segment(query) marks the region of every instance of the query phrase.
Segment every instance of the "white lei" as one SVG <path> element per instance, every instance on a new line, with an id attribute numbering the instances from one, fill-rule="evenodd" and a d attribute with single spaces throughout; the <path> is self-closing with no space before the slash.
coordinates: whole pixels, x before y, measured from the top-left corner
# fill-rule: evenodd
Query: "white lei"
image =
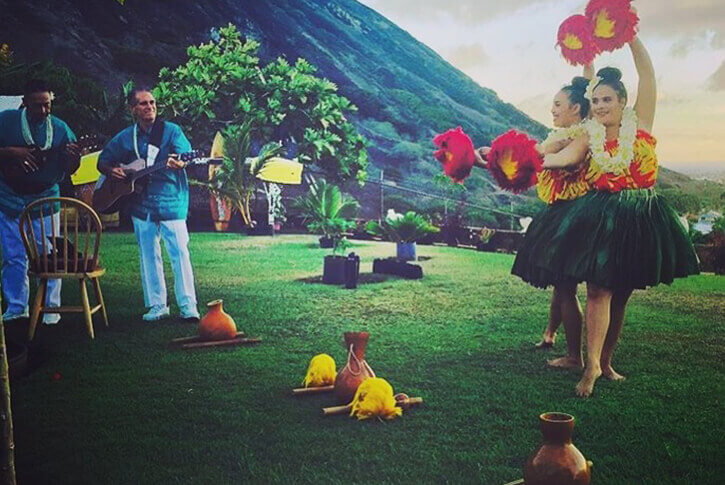
<path id="1" fill-rule="evenodd" d="M 589 136 L 589 146 L 592 157 L 590 163 L 597 166 L 606 172 L 618 175 L 624 174 L 635 156 L 633 150 L 637 129 L 637 116 L 633 109 L 625 107 L 620 128 L 618 143 L 618 150 L 616 155 L 612 156 L 605 150 L 606 138 L 606 129 L 603 125 L 593 120 L 586 120 L 585 127 Z"/>
<path id="2" fill-rule="evenodd" d="M 573 139 L 580 135 L 584 133 L 585 128 L 584 126 L 584 122 L 581 122 L 565 128 L 552 130 L 548 135 L 546 139 L 542 143 L 542 145 L 553 144 L 565 140 L 569 139 Z"/>
<path id="3" fill-rule="evenodd" d="M 32 135 L 27 116 L 27 109 L 23 108 L 21 112 L 21 129 L 23 138 L 27 145 L 36 145 Z M 46 135 L 45 144 L 40 149 L 44 151 L 51 148 L 53 140 L 53 127 L 49 116 L 45 118 L 46 130 Z"/>

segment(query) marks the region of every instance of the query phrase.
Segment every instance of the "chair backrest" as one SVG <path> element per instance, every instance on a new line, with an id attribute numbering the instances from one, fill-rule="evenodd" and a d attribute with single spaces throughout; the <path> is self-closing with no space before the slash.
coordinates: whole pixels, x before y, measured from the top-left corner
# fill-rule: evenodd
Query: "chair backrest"
<path id="1" fill-rule="evenodd" d="M 97 268 L 102 226 L 98 215 L 90 206 L 76 199 L 65 197 L 50 197 L 36 200 L 26 206 L 20 216 L 20 232 L 29 260 L 31 271 L 35 273 L 58 273 L 63 274 L 88 272 Z"/>

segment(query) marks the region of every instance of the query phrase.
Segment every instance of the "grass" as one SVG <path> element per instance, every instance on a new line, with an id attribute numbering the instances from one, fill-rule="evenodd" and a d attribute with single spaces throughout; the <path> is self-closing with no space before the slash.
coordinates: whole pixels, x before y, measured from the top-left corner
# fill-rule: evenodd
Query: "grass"
<path id="1" fill-rule="evenodd" d="M 563 337 L 552 351 L 531 351 L 546 322 L 550 292 L 534 290 L 509 274 L 513 256 L 439 247 L 419 247 L 425 276 L 421 281 L 367 277 L 355 292 L 317 283 L 326 251 L 316 248 L 313 236 L 253 238 L 236 235 L 193 234 L 191 245 L 199 302 L 220 298 L 241 329 L 265 341 L 256 347 L 180 351 L 167 348 L 170 338 L 195 334 L 195 325 L 176 322 L 144 324 L 137 249 L 131 234 L 106 234 L 101 254 L 109 273 L 101 280 L 109 310 L 110 329 L 96 324 L 96 340 L 87 339 L 80 316 L 66 316 L 58 327 L 40 326 L 31 350 L 36 370 L 13 383 L 12 392 L 19 483 L 470 483 L 501 484 L 521 477 L 523 463 L 540 442 L 537 418 L 542 411 L 571 412 L 577 419 L 574 442 L 593 464 L 595 484 L 721 483 L 725 443 L 723 435 L 725 279 L 706 274 L 634 294 L 614 367 L 629 377 L 624 383 L 599 382 L 590 400 L 573 397 L 578 372 L 547 369 L 544 360 L 564 352 Z M 290 389 L 300 384 L 311 356 L 323 352 L 333 355 L 340 369 L 346 360 L 341 335 L 346 330 L 369 330 L 368 363 L 398 391 L 425 398 L 426 403 L 392 422 L 360 422 L 344 417 L 322 418 L 319 409 L 331 403 L 331 396 L 291 398 Z M 362 256 L 361 272 L 370 274 L 372 258 L 394 254 L 393 244 L 359 242 L 352 248 Z M 77 288 L 67 282 L 64 301 L 77 301 Z M 22 335 L 26 328 L 10 324 L 9 335 Z"/>

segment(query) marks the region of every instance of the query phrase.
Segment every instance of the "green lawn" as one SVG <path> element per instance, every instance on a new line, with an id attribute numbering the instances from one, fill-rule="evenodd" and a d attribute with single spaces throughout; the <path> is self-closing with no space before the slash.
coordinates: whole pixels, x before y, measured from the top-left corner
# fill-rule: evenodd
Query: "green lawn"
<path id="1" fill-rule="evenodd" d="M 139 319 L 143 309 L 136 244 L 131 234 L 105 234 L 101 257 L 109 273 L 101 280 L 109 310 L 110 329 L 103 328 L 98 315 L 94 342 L 87 337 L 80 316 L 66 316 L 57 327 L 40 326 L 32 349 L 36 370 L 11 387 L 19 483 L 212 483 L 468 483 L 501 484 L 521 477 L 524 460 L 539 445 L 538 415 L 545 411 L 563 411 L 577 417 L 575 444 L 594 465 L 594 484 L 720 483 L 725 455 L 724 366 L 725 279 L 707 274 L 634 294 L 614 367 L 629 378 L 619 383 L 599 381 L 593 397 L 584 401 L 573 396 L 578 372 L 546 369 L 545 359 L 564 353 L 563 337 L 552 351 L 531 351 L 547 319 L 549 292 L 533 289 L 509 274 L 513 256 L 442 247 L 419 246 L 425 277 L 419 281 L 371 277 L 372 258 L 394 254 L 392 243 L 355 242 L 353 249 L 361 255 L 364 284 L 354 291 L 318 284 L 325 250 L 317 248 L 313 236 L 252 237 L 206 234 L 192 234 L 191 249 L 200 303 L 221 297 L 240 329 L 265 340 L 258 347 L 172 351 L 167 344 L 171 338 L 195 334 L 195 325 L 176 322 L 145 324 Z M 399 391 L 424 398 L 426 403 L 391 422 L 359 422 L 343 416 L 322 418 L 319 409 L 331 403 L 331 396 L 291 398 L 290 389 L 300 384 L 311 356 L 323 352 L 333 355 L 340 369 L 344 364 L 343 331 L 369 330 L 368 362 Z M 69 280 L 63 300 L 78 301 L 78 290 Z M 20 336 L 26 328 L 10 324 L 7 333 Z"/>

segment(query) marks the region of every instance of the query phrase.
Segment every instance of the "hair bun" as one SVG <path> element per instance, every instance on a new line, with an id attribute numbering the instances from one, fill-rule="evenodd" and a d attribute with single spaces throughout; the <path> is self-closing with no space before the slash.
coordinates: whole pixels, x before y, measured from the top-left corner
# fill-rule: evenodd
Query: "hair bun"
<path id="1" fill-rule="evenodd" d="M 603 80 L 613 82 L 620 81 L 622 75 L 621 71 L 617 68 L 611 67 L 606 67 L 601 69 L 597 72 L 597 76 Z"/>
<path id="2" fill-rule="evenodd" d="M 577 91 L 585 92 L 587 88 L 589 83 L 589 79 L 581 76 L 575 76 L 571 81 L 571 88 Z"/>

